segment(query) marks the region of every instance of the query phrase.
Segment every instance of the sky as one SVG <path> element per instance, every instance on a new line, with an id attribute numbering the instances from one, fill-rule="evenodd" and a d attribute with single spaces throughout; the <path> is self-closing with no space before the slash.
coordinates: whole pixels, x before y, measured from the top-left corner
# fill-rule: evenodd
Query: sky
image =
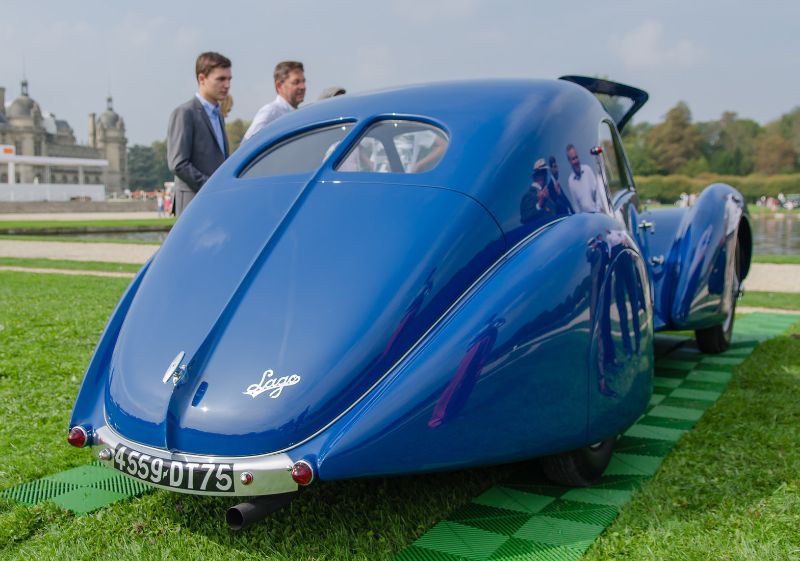
<path id="1" fill-rule="evenodd" d="M 637 0 L 546 2 L 535 0 L 357 0 L 272 2 L 147 0 L 123 1 L 4 0 L 0 12 L 0 87 L 5 87 L 7 103 L 19 95 L 21 78 L 28 77 L 30 95 L 45 110 L 70 123 L 79 142 L 86 142 L 88 114 L 104 112 L 108 93 L 125 122 L 129 145 L 165 139 L 169 113 L 197 90 L 193 64 L 198 53 L 211 49 L 232 58 L 234 107 L 229 119 L 251 119 L 260 106 L 275 98 L 272 70 L 280 60 L 300 60 L 305 64 L 309 102 L 328 86 L 342 86 L 353 92 L 444 80 L 506 78 L 554 78 L 566 74 L 601 76 L 648 90 L 651 99 L 634 120 L 656 123 L 679 101 L 686 101 L 696 122 L 717 119 L 726 110 L 765 124 L 800 105 L 800 1 L 792 0 L 751 3 L 716 0 Z"/>

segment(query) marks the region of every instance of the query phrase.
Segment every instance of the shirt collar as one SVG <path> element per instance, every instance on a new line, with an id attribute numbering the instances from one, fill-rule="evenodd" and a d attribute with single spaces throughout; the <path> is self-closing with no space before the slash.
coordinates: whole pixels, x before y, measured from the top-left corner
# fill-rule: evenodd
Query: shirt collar
<path id="1" fill-rule="evenodd" d="M 283 108 L 288 111 L 293 111 L 297 108 L 295 108 L 284 98 L 279 94 L 276 96 L 276 100 L 275 103 Z"/>
<path id="2" fill-rule="evenodd" d="M 211 103 L 198 93 L 195 94 L 195 95 L 209 115 L 219 111 L 219 104 L 213 104 Z"/>

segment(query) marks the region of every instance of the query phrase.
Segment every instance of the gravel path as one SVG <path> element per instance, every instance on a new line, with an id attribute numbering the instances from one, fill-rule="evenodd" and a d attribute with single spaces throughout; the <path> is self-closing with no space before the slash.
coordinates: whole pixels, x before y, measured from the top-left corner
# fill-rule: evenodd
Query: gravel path
<path id="1" fill-rule="evenodd" d="M 62 260 L 93 261 L 142 264 L 158 250 L 159 246 L 152 244 L 97 243 L 0 240 L 0 257 L 35 258 L 41 258 Z"/>
<path id="2" fill-rule="evenodd" d="M 744 283 L 746 291 L 786 292 L 793 293 L 800 293 L 800 265 L 782 264 L 770 264 L 756 263 L 751 265 L 751 269 Z"/>

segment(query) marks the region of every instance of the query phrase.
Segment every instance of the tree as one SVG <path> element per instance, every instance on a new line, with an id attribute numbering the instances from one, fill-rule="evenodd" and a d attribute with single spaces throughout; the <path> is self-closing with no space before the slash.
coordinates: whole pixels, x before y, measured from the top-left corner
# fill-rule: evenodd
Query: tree
<path id="1" fill-rule="evenodd" d="M 660 173 L 668 174 L 678 172 L 682 166 L 697 156 L 701 139 L 698 130 L 692 126 L 690 110 L 685 102 L 679 102 L 676 106 L 669 110 L 663 122 L 655 126 L 647 135 L 647 140 L 654 160 Z"/>
<path id="2" fill-rule="evenodd" d="M 154 152 L 151 146 L 133 145 L 128 148 L 128 161 L 129 185 L 131 190 L 151 190 L 157 182 L 154 173 Z"/>
<path id="3" fill-rule="evenodd" d="M 778 133 L 765 133 L 759 137 L 757 144 L 755 167 L 756 171 L 767 174 L 789 173 L 795 170 L 798 159 L 797 153 L 790 142 Z"/>
<path id="4" fill-rule="evenodd" d="M 155 141 L 150 146 L 134 145 L 128 148 L 129 185 L 132 190 L 144 190 L 149 191 L 163 189 L 163 182 L 172 180 L 172 175 L 167 167 L 166 146 L 165 141 Z"/>
<path id="5" fill-rule="evenodd" d="M 250 122 L 241 119 L 237 119 L 232 121 L 226 122 L 225 126 L 229 144 L 230 152 L 233 153 L 238 148 L 241 143 L 245 133 L 250 126 Z"/>
<path id="6" fill-rule="evenodd" d="M 153 173 L 158 184 L 158 188 L 162 188 L 164 182 L 173 180 L 173 175 L 169 170 L 167 159 L 167 154 L 166 141 L 155 141 L 150 145 L 154 152 L 154 169 Z"/>
<path id="7" fill-rule="evenodd" d="M 622 140 L 631 170 L 635 175 L 654 175 L 658 173 L 658 168 L 647 140 L 649 133 L 654 126 L 646 122 L 634 124 L 631 122 L 624 129 L 622 133 Z"/>
<path id="8" fill-rule="evenodd" d="M 740 119 L 735 112 L 725 111 L 719 120 L 698 125 L 703 141 L 702 150 L 710 166 L 710 171 L 721 174 L 740 175 L 746 175 L 753 172 L 755 164 L 756 139 L 762 131 L 761 125 L 750 119 Z"/>
<path id="9" fill-rule="evenodd" d="M 792 146 L 795 152 L 798 156 L 798 160 L 795 163 L 794 167 L 800 170 L 800 107 L 797 107 L 776 121 L 770 123 L 765 127 L 768 133 L 774 133 L 778 134 L 788 141 Z"/>

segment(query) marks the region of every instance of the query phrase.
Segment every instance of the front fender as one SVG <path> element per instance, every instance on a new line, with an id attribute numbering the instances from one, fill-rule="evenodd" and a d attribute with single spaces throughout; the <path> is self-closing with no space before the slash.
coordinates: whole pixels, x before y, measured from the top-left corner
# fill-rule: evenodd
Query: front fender
<path id="1" fill-rule="evenodd" d="M 117 304 L 106 325 L 86 371 L 74 405 L 70 421 L 70 427 L 77 425 L 95 428 L 105 424 L 103 410 L 103 394 L 108 374 L 108 367 L 120 330 L 132 301 L 138 290 L 141 283 L 155 256 L 154 254 L 144 265 L 136 275 Z"/>
<path id="2" fill-rule="evenodd" d="M 739 289 L 733 281 L 737 242 L 740 246 L 739 267 L 740 282 L 749 269 L 752 244 L 747 210 L 742 195 L 729 185 L 719 183 L 708 186 L 690 209 L 669 209 L 652 211 L 646 214 L 656 225 L 651 247 L 659 248 L 653 254 L 665 258 L 663 262 L 650 262 L 651 275 L 654 279 L 657 329 L 699 329 L 719 324 L 726 318 L 734 301 L 732 291 Z"/>
<path id="3" fill-rule="evenodd" d="M 733 282 L 735 252 L 740 221 L 747 211 L 744 200 L 737 190 L 726 184 L 713 184 L 703 191 L 695 204 L 686 215 L 682 230 L 675 246 L 677 253 L 670 256 L 670 261 L 674 263 L 676 283 L 671 315 L 673 325 L 679 329 L 695 329 L 709 327 L 721 323 L 727 316 L 734 301 L 730 291 L 737 289 Z"/>

